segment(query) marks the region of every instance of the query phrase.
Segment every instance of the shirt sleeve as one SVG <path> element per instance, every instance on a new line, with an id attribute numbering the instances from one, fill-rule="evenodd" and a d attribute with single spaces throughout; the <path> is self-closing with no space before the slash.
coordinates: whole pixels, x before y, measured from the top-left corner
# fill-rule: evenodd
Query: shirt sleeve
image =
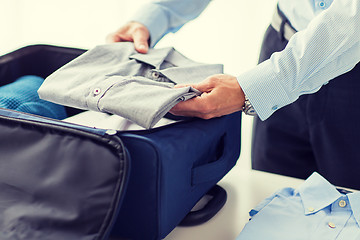
<path id="1" fill-rule="evenodd" d="M 179 30 L 184 24 L 200 15 L 201 13 L 207 6 L 211 0 L 156 0 L 143 5 L 129 20 L 139 22 L 147 27 L 150 33 L 150 45 L 153 46 L 166 34 L 170 32 L 175 32 Z"/>
<path id="2" fill-rule="evenodd" d="M 359 11 L 360 7 L 360 2 L 357 0 L 338 0 L 333 2 L 331 6 L 318 15 L 311 21 L 306 29 L 298 32 L 292 37 L 284 50 L 273 54 L 270 59 L 258 65 L 254 68 L 238 76 L 238 82 L 249 99 L 261 120 L 265 120 L 278 109 L 293 102 L 298 99 L 300 95 L 313 93 L 317 91 L 330 80 L 352 69 L 360 60 L 360 15 Z"/>

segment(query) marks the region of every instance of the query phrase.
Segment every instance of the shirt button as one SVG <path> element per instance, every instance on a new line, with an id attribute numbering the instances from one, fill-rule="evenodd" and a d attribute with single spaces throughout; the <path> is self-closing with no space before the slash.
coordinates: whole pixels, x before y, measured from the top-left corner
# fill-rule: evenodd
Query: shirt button
<path id="1" fill-rule="evenodd" d="M 153 72 L 152 75 L 152 77 L 156 79 L 159 78 L 160 74 L 157 72 Z"/>
<path id="2" fill-rule="evenodd" d="M 339 206 L 343 208 L 344 207 L 346 206 L 346 201 L 342 200 L 340 201 L 339 202 Z"/>
<path id="3" fill-rule="evenodd" d="M 333 222 L 329 222 L 328 225 L 330 228 L 336 228 L 335 224 Z"/>
<path id="4" fill-rule="evenodd" d="M 310 212 L 314 212 L 315 209 L 313 207 L 309 207 L 308 210 Z"/>
<path id="5" fill-rule="evenodd" d="M 274 111 L 278 109 L 278 105 L 276 105 L 272 107 L 272 111 L 273 109 Z"/>
<path id="6" fill-rule="evenodd" d="M 99 88 L 95 88 L 93 91 L 93 93 L 95 96 L 101 93 L 101 89 Z"/>
<path id="7" fill-rule="evenodd" d="M 320 1 L 319 4 L 320 9 L 321 8 L 325 8 L 326 4 L 324 1 Z"/>

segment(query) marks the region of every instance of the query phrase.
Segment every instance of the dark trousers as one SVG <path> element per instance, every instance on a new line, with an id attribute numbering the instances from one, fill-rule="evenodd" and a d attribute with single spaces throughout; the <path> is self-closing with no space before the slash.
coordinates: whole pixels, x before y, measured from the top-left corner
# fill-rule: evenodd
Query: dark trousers
<path id="1" fill-rule="evenodd" d="M 255 118 L 254 125 L 252 151 L 252 165 L 253 169 L 300 178 L 307 178 L 312 172 L 317 171 L 333 184 L 339 186 L 360 189 L 360 65 L 358 64 L 353 70 L 334 79 L 324 86 L 316 93 L 302 96 L 295 102 L 275 112 L 271 117 L 264 121 Z M 280 51 L 286 46 L 287 42 L 283 37 L 270 26 L 265 35 L 261 51 L 259 63 L 269 58 L 273 52 Z"/>

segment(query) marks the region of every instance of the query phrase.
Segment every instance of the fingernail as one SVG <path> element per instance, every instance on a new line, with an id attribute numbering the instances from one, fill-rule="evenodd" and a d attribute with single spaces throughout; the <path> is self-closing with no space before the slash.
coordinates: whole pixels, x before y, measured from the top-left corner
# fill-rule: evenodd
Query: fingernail
<path id="1" fill-rule="evenodd" d="M 144 45 L 139 45 L 139 49 L 142 50 L 146 50 L 146 46 Z"/>

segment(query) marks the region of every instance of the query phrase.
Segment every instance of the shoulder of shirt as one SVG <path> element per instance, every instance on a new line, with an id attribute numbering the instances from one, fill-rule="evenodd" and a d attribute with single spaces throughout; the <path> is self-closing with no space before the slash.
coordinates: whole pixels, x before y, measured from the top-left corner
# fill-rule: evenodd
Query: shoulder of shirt
<path id="1" fill-rule="evenodd" d="M 277 196 L 280 197 L 290 197 L 298 195 L 298 191 L 297 193 L 296 189 L 289 187 L 285 187 L 287 188 L 283 188 L 274 193 L 275 197 Z"/>

